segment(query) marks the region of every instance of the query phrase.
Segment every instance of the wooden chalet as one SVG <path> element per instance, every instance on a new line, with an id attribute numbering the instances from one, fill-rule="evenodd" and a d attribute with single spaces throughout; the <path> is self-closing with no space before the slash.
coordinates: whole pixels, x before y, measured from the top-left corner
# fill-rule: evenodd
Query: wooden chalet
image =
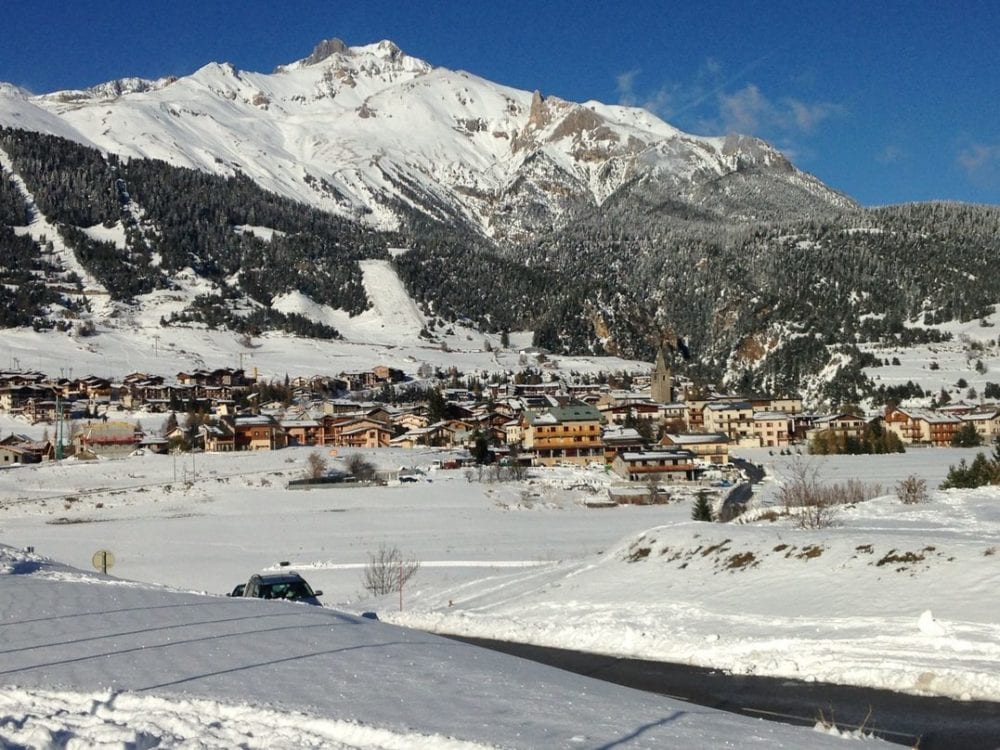
<path id="1" fill-rule="evenodd" d="M 616 455 L 612 463 L 612 470 L 621 477 L 632 481 L 641 480 L 652 476 L 661 481 L 694 481 L 703 469 L 694 461 L 694 454 L 686 450 L 660 451 L 627 452 Z"/>

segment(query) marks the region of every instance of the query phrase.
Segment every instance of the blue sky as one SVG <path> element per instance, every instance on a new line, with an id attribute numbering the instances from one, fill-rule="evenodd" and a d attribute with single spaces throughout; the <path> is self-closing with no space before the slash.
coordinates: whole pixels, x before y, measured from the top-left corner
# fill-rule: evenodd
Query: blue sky
<path id="1" fill-rule="evenodd" d="M 595 100 L 644 106 L 682 130 L 706 136 L 737 132 L 759 136 L 778 146 L 799 166 L 867 205 L 938 199 L 1000 204 L 1000 1 L 954 0 L 950 3 L 881 1 L 646 2 L 601 3 L 511 0 L 496 2 L 245 0 L 155 3 L 88 0 L 34 0 L 4 4 L 0 52 L 0 78 L 38 93 L 87 86 L 118 77 L 184 75 L 213 60 L 261 72 L 306 56 L 321 38 L 339 37 L 352 46 L 391 38 L 405 51 L 433 64 L 468 71 L 500 83 L 576 101 Z"/>

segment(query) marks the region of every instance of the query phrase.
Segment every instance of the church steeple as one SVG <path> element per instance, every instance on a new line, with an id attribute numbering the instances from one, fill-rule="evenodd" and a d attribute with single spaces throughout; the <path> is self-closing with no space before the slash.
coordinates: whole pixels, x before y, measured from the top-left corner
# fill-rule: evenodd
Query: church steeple
<path id="1" fill-rule="evenodd" d="M 661 345 L 658 350 L 651 382 L 651 400 L 657 403 L 672 403 L 672 374 L 670 368 L 667 366 L 663 348 Z"/>

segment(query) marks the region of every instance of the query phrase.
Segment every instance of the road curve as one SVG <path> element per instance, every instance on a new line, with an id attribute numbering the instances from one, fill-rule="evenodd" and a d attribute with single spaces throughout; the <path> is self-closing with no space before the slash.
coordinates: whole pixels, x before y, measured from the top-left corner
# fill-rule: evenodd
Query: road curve
<path id="1" fill-rule="evenodd" d="M 863 728 L 887 741 L 925 750 L 1000 750 L 1000 704 L 983 701 L 958 701 L 940 697 L 908 695 L 891 691 L 769 677 L 735 675 L 700 667 L 631 659 L 516 643 L 450 636 L 454 639 L 618 684 L 748 716 L 812 727 L 820 718 L 832 721 L 841 729 Z"/>

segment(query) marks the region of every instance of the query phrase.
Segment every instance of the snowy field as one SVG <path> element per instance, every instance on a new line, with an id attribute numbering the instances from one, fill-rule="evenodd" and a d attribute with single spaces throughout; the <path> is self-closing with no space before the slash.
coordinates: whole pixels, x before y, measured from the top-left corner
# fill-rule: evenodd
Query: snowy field
<path id="1" fill-rule="evenodd" d="M 301 724 L 348 746 L 448 746 L 443 739 L 508 747 L 597 747 L 628 734 L 630 746 L 719 747 L 727 737 L 766 736 L 766 746 L 819 747 L 827 740 L 809 733 L 788 741 L 779 730 L 594 684 L 581 687 L 565 676 L 512 677 L 519 684 L 559 685 L 626 712 L 598 731 L 552 727 L 551 710 L 534 708 L 534 730 L 512 729 L 503 678 L 492 679 L 483 721 L 425 721 L 422 713 L 439 714 L 417 683 L 440 667 L 426 653 L 413 663 L 390 649 L 375 657 L 355 642 L 334 645 L 359 653 L 350 682 L 369 683 L 370 659 L 393 659 L 394 669 L 408 673 L 405 690 L 423 694 L 424 711 L 392 710 L 413 699 L 382 696 L 384 705 L 370 713 L 359 698 L 343 710 L 326 696 L 345 692 L 344 673 L 326 668 L 322 677 L 306 670 L 309 686 L 268 691 L 260 667 L 211 662 L 229 678 L 180 678 L 209 655 L 200 654 L 163 667 L 170 675 L 134 677 L 61 658 L 51 669 L 9 672 L 24 663 L 47 663 L 36 644 L 91 642 L 80 630 L 92 627 L 73 615 L 71 632 L 35 633 L 41 623 L 83 610 L 144 612 L 106 626 L 111 634 L 151 630 L 157 599 L 205 602 L 195 620 L 230 620 L 231 607 L 268 606 L 219 597 L 254 572 L 287 562 L 321 590 L 330 613 L 311 611 L 308 618 L 353 623 L 334 632 L 375 633 L 356 616 L 374 608 L 385 622 L 426 630 L 711 666 L 727 670 L 878 687 L 965 699 L 1000 700 L 1000 493 L 994 489 L 938 492 L 949 465 L 975 451 L 923 449 L 893 456 L 809 458 L 824 480 L 841 482 L 852 477 L 883 486 L 881 498 L 839 510 L 834 527 L 807 532 L 786 518 L 723 525 L 690 522 L 691 495 L 678 492 L 670 505 L 589 509 L 618 479 L 599 470 L 538 469 L 523 483 L 488 483 L 461 471 L 434 470 L 437 451 L 370 450 L 364 455 L 383 467 L 418 466 L 426 473 L 416 484 L 290 492 L 286 482 L 303 475 L 308 448 L 261 454 L 149 456 L 89 463 L 65 462 L 0 471 L 0 544 L 34 552 L 59 564 L 21 557 L 7 568 L 31 574 L 0 576 L 5 635 L 27 643 L 0 656 L 1 682 L 20 687 L 0 692 L 0 703 L 56 714 L 59 706 L 96 706 L 124 717 L 152 713 L 144 686 L 151 683 L 166 715 L 159 732 L 192 713 L 187 700 L 209 701 L 194 713 L 216 713 L 221 727 L 242 723 L 239 702 L 306 712 Z M 369 600 L 360 577 L 368 555 L 385 541 L 422 563 L 403 593 Z M 776 482 L 796 459 L 759 450 L 744 453 L 770 471 L 756 501 L 766 508 L 774 501 Z M 92 571 L 91 558 L 101 548 L 115 554 L 112 576 L 148 585 L 101 585 L 61 565 Z M 931 497 L 925 504 L 904 507 L 893 494 L 896 481 L 913 473 L 927 479 Z M 144 642 L 140 635 L 107 642 L 103 624 L 94 634 L 102 654 Z M 482 655 L 473 659 L 474 671 L 527 669 Z M 416 631 L 372 636 L 373 640 L 438 643 Z M 212 638 L 197 624 L 180 624 L 192 641 Z M 305 653 L 316 644 L 295 634 L 294 653 Z M 678 709 L 686 720 L 656 723 Z M 360 730 L 390 732 L 351 739 Z M 651 727 L 632 736 L 622 727 Z"/>
<path id="2" fill-rule="evenodd" d="M 866 344 L 861 347 L 883 361 L 883 366 L 865 368 L 864 372 L 878 385 L 897 386 L 912 382 L 937 398 L 943 389 L 953 401 L 964 401 L 975 404 L 982 400 L 987 383 L 1000 383 L 1000 316 L 993 314 L 988 318 L 961 323 L 954 321 L 933 327 L 952 335 L 952 339 L 947 342 L 906 347 Z M 913 407 L 920 403 L 918 399 L 906 402 Z M 928 404 L 931 398 L 925 397 L 923 403 Z"/>

